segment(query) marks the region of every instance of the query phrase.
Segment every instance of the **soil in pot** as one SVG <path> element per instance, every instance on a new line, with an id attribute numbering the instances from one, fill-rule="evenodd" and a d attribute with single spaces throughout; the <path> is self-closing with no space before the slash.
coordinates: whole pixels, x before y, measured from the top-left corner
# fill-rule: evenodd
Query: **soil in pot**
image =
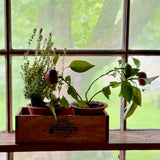
<path id="1" fill-rule="evenodd" d="M 84 108 L 80 107 L 76 104 L 71 104 L 71 107 L 74 108 L 75 114 L 80 115 L 94 115 L 103 114 L 106 107 L 107 109 L 108 105 L 106 103 L 97 101 L 93 101 L 89 104 L 90 108 Z"/>

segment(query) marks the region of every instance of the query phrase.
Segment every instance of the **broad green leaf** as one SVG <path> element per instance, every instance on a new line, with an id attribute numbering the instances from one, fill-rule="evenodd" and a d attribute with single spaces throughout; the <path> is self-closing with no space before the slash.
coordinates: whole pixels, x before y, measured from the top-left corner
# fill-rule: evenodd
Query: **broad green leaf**
<path id="1" fill-rule="evenodd" d="M 103 95 L 104 94 L 107 99 L 109 99 L 109 95 L 111 94 L 110 87 L 111 86 L 106 86 L 108 87 L 104 87 L 102 90 Z"/>
<path id="2" fill-rule="evenodd" d="M 89 108 L 89 106 L 83 101 L 77 100 L 77 103 L 79 107 L 85 108 Z"/>
<path id="3" fill-rule="evenodd" d="M 117 72 L 115 71 L 110 75 L 113 76 L 115 78 L 117 74 Z"/>
<path id="4" fill-rule="evenodd" d="M 119 86 L 119 82 L 113 81 L 115 82 L 110 82 L 111 87 L 114 88 L 115 88 Z"/>
<path id="5" fill-rule="evenodd" d="M 66 98 L 63 96 L 60 100 L 60 104 L 66 108 L 69 108 L 69 104 Z"/>
<path id="6" fill-rule="evenodd" d="M 118 60 L 119 65 L 123 64 L 122 63 L 122 60 Z"/>
<path id="7" fill-rule="evenodd" d="M 53 59 L 54 66 L 55 65 L 56 65 L 58 61 L 59 57 L 59 56 L 60 55 L 56 54 Z"/>
<path id="8" fill-rule="evenodd" d="M 138 68 L 132 68 L 131 75 L 132 76 L 134 76 L 138 74 L 139 70 Z"/>
<path id="9" fill-rule="evenodd" d="M 132 87 L 130 83 L 126 81 L 122 81 L 121 88 L 121 94 L 125 100 L 127 100 L 128 103 L 129 101 L 129 104 L 132 98 Z"/>
<path id="10" fill-rule="evenodd" d="M 132 86 L 132 95 L 133 103 L 134 101 L 137 105 L 141 106 L 141 93 L 140 89 L 134 86 Z"/>
<path id="11" fill-rule="evenodd" d="M 144 79 L 147 84 L 151 84 L 151 82 L 159 77 L 160 76 L 154 76 L 156 77 L 145 78 L 141 78 Z"/>
<path id="12" fill-rule="evenodd" d="M 134 58 L 133 59 L 134 63 L 137 67 L 138 69 L 140 66 L 140 61 L 138 59 Z"/>
<path id="13" fill-rule="evenodd" d="M 76 91 L 75 90 L 72 86 L 69 86 L 67 91 L 69 95 L 70 95 L 76 100 L 78 100 L 78 96 Z"/>
<path id="14" fill-rule="evenodd" d="M 69 66 L 73 71 L 81 73 L 86 71 L 95 66 L 96 65 L 93 65 L 89 63 L 86 61 L 78 60 L 74 60 L 74 62 L 73 60 Z"/>
<path id="15" fill-rule="evenodd" d="M 55 108 L 54 103 L 52 100 L 49 104 L 50 109 L 54 117 L 55 121 L 57 121 L 57 117 L 56 114 L 55 110 L 54 106 Z"/>
<path id="16" fill-rule="evenodd" d="M 138 105 L 139 104 L 137 104 L 133 102 L 131 106 L 128 108 L 127 109 L 124 114 L 124 120 L 131 116 L 135 111 Z"/>
<path id="17" fill-rule="evenodd" d="M 65 77 L 65 80 L 70 84 L 71 83 L 71 79 L 70 75 L 69 75 Z"/>

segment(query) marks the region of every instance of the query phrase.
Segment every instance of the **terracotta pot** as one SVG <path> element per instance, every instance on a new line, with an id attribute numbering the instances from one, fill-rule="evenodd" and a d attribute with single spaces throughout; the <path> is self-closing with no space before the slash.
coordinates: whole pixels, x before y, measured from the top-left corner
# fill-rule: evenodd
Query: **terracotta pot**
<path id="1" fill-rule="evenodd" d="M 91 101 L 90 106 L 89 104 L 90 108 L 84 108 L 80 107 L 76 104 L 71 104 L 71 107 L 74 108 L 75 114 L 82 115 L 93 115 L 102 114 L 104 113 L 104 109 L 108 107 L 108 105 L 106 103 L 97 101 Z"/>
<path id="2" fill-rule="evenodd" d="M 52 113 L 49 107 L 43 107 L 45 108 L 39 107 L 34 107 L 30 105 L 32 104 L 28 104 L 27 107 L 29 111 L 30 115 L 52 115 Z M 57 106 L 59 107 L 55 107 L 55 110 L 56 114 L 59 114 L 61 110 L 62 106 Z"/>

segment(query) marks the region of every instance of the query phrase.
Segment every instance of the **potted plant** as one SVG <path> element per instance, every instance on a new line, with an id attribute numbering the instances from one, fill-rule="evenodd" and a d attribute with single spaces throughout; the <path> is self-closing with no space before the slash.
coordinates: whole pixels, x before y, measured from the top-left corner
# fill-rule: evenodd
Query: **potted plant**
<path id="1" fill-rule="evenodd" d="M 64 77 L 64 72 L 66 68 L 71 68 L 75 71 L 85 72 L 86 71 L 95 66 L 85 61 L 78 60 L 74 61 L 73 60 L 69 66 L 70 67 L 64 67 L 64 61 L 63 59 L 61 65 L 62 67 L 61 72 L 57 70 L 56 66 L 59 60 L 60 55 L 56 53 L 56 49 L 55 47 L 53 53 L 52 53 L 54 42 L 53 44 L 52 37 L 53 37 L 51 33 L 49 34 L 47 38 L 44 38 L 43 33 L 43 29 L 41 28 L 40 30 L 34 29 L 31 37 L 28 43 L 30 49 L 31 44 L 35 45 L 35 40 L 36 42 L 36 47 L 33 62 L 29 55 L 29 50 L 25 53 L 24 58 L 24 63 L 21 67 L 22 70 L 21 75 L 24 81 L 24 92 L 25 98 L 30 99 L 32 103 L 28 105 L 29 110 L 31 114 L 40 114 L 41 110 L 44 114 L 53 114 L 56 119 L 56 113 L 62 112 L 66 114 L 74 114 L 74 113 L 73 109 L 68 107 L 70 106 L 67 100 L 63 95 L 61 91 L 64 84 L 69 84 L 69 80 L 70 76 Z M 65 57 L 66 53 L 66 49 L 64 49 L 64 53 L 63 57 Z M 44 99 L 47 99 L 47 102 L 44 101 Z M 69 108 L 68 111 L 64 108 Z"/>
<path id="2" fill-rule="evenodd" d="M 71 69 L 76 72 L 80 73 L 85 72 L 95 66 L 86 61 L 80 60 L 73 60 L 68 66 L 64 66 L 64 60 L 66 53 L 67 49 L 64 49 L 64 55 L 62 55 L 62 59 L 60 62 L 60 55 L 56 53 L 56 48 L 52 54 L 52 50 L 53 45 L 52 38 L 52 34 L 49 34 L 49 38 L 43 39 L 42 32 L 41 28 L 38 33 L 35 29 L 29 41 L 29 47 L 35 38 L 36 36 L 38 34 L 36 51 L 32 62 L 29 57 L 29 51 L 25 54 L 24 59 L 24 63 L 22 66 L 22 70 L 21 74 L 24 81 L 24 93 L 25 97 L 31 100 L 31 104 L 26 107 L 21 107 L 18 112 L 16 116 L 16 131 L 15 138 L 17 144 L 25 144 L 64 143 L 104 143 L 108 142 L 108 136 L 109 128 L 107 124 L 109 123 L 109 115 L 95 116 L 90 117 L 88 116 L 80 116 L 74 115 L 74 111 L 72 107 L 69 107 L 69 103 L 65 95 L 65 88 L 73 97 L 75 92 L 76 92 L 75 96 L 81 97 L 71 84 L 71 76 L 68 74 L 67 69 Z M 36 113 L 36 115 L 31 115 L 28 113 L 28 109 L 32 109 L 36 109 L 35 108 L 52 111 L 49 113 L 44 113 L 48 115 L 40 115 L 40 113 Z M 90 133 L 96 132 L 99 138 L 96 138 L 93 134 L 89 140 L 86 132 L 86 128 L 90 129 Z M 94 121 L 97 121 L 97 130 L 95 125 Z M 62 68 L 58 69 L 58 62 Z M 47 102 L 43 101 L 47 97 Z M 47 114 L 51 114 L 52 112 L 53 116 Z M 89 123 L 84 123 L 87 121 Z"/>
<path id="3" fill-rule="evenodd" d="M 108 100 L 111 93 L 111 89 L 114 88 L 120 87 L 120 91 L 119 96 L 121 96 L 126 100 L 128 104 L 125 110 L 124 116 L 124 120 L 125 119 L 132 115 L 138 106 L 141 106 L 142 99 L 141 92 L 144 90 L 137 86 L 136 80 L 140 84 L 138 85 L 143 86 L 149 84 L 154 80 L 159 77 L 160 76 L 158 76 L 147 78 L 147 74 L 144 72 L 140 71 L 140 62 L 137 58 L 133 58 L 134 66 L 132 66 L 128 63 L 125 63 L 122 68 L 122 60 L 118 60 L 119 66 L 112 69 L 103 74 L 98 77 L 92 82 L 88 88 L 85 93 L 85 100 L 81 97 L 73 86 L 71 86 L 71 81 L 68 82 L 69 85 L 68 90 L 68 94 L 72 96 L 76 101 L 77 102 L 70 105 L 75 109 L 75 113 L 82 114 L 93 114 L 96 109 L 95 114 L 103 112 L 103 111 L 107 105 L 108 104 L 97 102 L 99 101 L 93 101 L 93 100 L 97 94 L 103 93 L 103 94 Z M 119 80 L 109 82 L 109 85 L 105 86 L 101 88 L 89 98 L 88 94 L 95 83 L 96 82 L 103 77 L 107 77 L 105 76 L 112 76 L 112 77 L 117 79 L 119 76 Z"/>

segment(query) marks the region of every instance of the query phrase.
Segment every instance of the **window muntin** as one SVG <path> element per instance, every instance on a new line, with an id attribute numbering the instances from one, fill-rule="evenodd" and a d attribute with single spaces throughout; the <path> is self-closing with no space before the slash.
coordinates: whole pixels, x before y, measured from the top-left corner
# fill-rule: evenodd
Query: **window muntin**
<path id="1" fill-rule="evenodd" d="M 0 1 L 0 16 L 1 14 L 0 23 L 0 49 L 4 49 L 4 40 L 5 42 L 4 37 L 5 37 L 4 32 L 5 34 L 4 29 L 4 1 L 2 1 L 4 0 Z"/>
<path id="2" fill-rule="evenodd" d="M 159 20 L 160 14 L 160 1 L 156 0 L 151 1 L 153 2 L 147 0 L 146 2 L 137 0 L 133 0 L 131 1 L 130 16 L 130 27 L 129 44 L 129 48 L 132 49 L 148 49 L 155 50 L 160 49 L 160 18 Z"/>
<path id="3" fill-rule="evenodd" d="M 5 63 L 4 59 L 5 60 L 3 56 L 0 56 L 0 131 L 6 130 L 6 93 L 5 88 L 6 90 L 5 77 L 5 73 L 6 75 L 5 70 Z"/>
<path id="4" fill-rule="evenodd" d="M 97 0 L 85 1 L 73 0 L 75 1 L 67 0 L 62 1 L 54 0 L 43 0 L 45 1 L 32 0 L 28 1 L 24 0 L 12 0 L 12 41 L 14 49 L 18 49 L 27 48 L 26 44 L 27 40 L 23 37 L 29 37 L 33 28 L 37 28 L 43 27 L 46 32 L 52 32 L 55 36 L 55 46 L 58 48 L 72 48 L 76 49 L 81 48 L 88 48 L 92 49 L 96 48 L 101 49 L 122 49 L 122 31 L 123 9 L 123 0 L 119 1 L 115 0 L 111 2 L 112 1 Z"/>

